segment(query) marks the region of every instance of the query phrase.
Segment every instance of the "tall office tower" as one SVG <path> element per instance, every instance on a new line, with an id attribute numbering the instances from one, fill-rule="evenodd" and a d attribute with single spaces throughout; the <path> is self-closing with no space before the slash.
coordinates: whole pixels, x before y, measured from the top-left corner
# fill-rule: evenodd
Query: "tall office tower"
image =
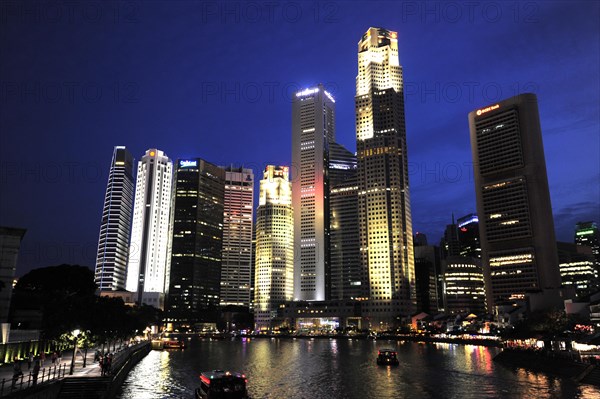
<path id="1" fill-rule="evenodd" d="M 458 236 L 458 240 L 460 248 L 460 255 L 463 256 L 481 259 L 481 248 L 479 234 L 479 223 L 477 215 L 472 213 L 457 219 Z"/>
<path id="2" fill-rule="evenodd" d="M 7 323 L 12 295 L 12 287 L 16 269 L 18 256 L 22 240 L 26 232 L 25 229 L 0 226 L 0 283 L 2 284 L 0 288 L 0 323 Z M 0 343 L 6 343 L 7 337 L 5 337 L 5 326 L 2 326 L 2 339 Z"/>
<path id="3" fill-rule="evenodd" d="M 599 274 L 595 264 L 595 259 L 590 247 L 569 243 L 561 242 L 557 242 L 559 265 L 562 282 L 564 286 L 574 286 L 577 297 L 583 297 L 597 291 L 599 287 Z"/>
<path id="4" fill-rule="evenodd" d="M 335 101 L 321 84 L 316 87 L 296 92 L 292 102 L 292 203 L 294 211 L 294 245 L 298 252 L 294 259 L 294 299 L 299 300 L 327 300 L 330 295 L 329 206 L 329 186 L 328 171 L 330 143 L 335 141 Z"/>
<path id="5" fill-rule="evenodd" d="M 582 246 L 586 246 L 590 248 L 591 252 L 595 259 L 595 265 L 596 269 L 600 272 L 600 232 L 595 222 L 578 222 L 576 225 L 576 229 L 574 241 L 577 245 Z"/>
<path id="6" fill-rule="evenodd" d="M 439 247 L 428 245 L 419 245 L 415 244 L 414 252 L 415 272 L 415 285 L 417 301 L 417 311 L 429 313 L 434 313 L 444 309 L 443 296 L 443 280 L 441 260 L 441 252 Z M 424 234 L 418 234 L 422 238 L 426 238 Z"/>
<path id="7" fill-rule="evenodd" d="M 130 152 L 123 146 L 114 147 L 103 208 L 99 237 L 95 270 L 95 281 L 100 291 L 106 291 L 125 290 L 125 287 L 131 230 L 134 191 L 133 176 L 133 158 Z"/>
<path id="8" fill-rule="evenodd" d="M 360 261 L 358 211 L 358 189 L 356 177 L 356 156 L 337 143 L 330 143 L 329 179 L 330 183 L 330 236 L 331 278 L 331 299 L 338 300 L 363 298 L 367 295 L 364 291 L 367 286 L 366 273 L 362 270 Z"/>
<path id="9" fill-rule="evenodd" d="M 458 237 L 458 229 L 454 219 L 454 215 L 453 215 L 451 224 L 447 225 L 442 238 L 440 242 L 440 247 L 442 251 L 442 256 L 444 259 L 450 256 L 458 256 L 460 253 L 460 245 Z"/>
<path id="10" fill-rule="evenodd" d="M 521 94 L 469 113 L 470 137 L 473 157 L 477 206 L 477 213 L 480 219 L 480 230 L 488 309 L 493 309 L 494 304 L 501 300 L 523 297 L 526 292 L 542 292 L 543 302 L 535 306 L 539 309 L 548 306 L 560 305 L 558 292 L 561 282 L 560 278 L 553 221 L 536 96 L 532 94 Z"/>
<path id="11" fill-rule="evenodd" d="M 428 245 L 427 237 L 426 234 L 418 232 L 416 232 L 414 238 L 414 245 L 415 247 L 420 246 L 424 246 Z"/>
<path id="12" fill-rule="evenodd" d="M 170 282 L 167 300 L 167 321 L 176 326 L 192 328 L 199 323 L 213 323 L 217 321 L 220 298 L 221 269 L 222 259 L 224 202 L 226 171 L 221 168 L 199 158 L 178 160 L 176 166 L 173 212 Z"/>
<path id="13" fill-rule="evenodd" d="M 223 251 L 221 273 L 221 287 L 220 302 L 221 306 L 233 305 L 242 306 L 249 308 L 252 300 L 251 292 L 253 267 L 252 262 L 253 200 L 254 177 L 252 169 L 226 167 L 224 202 L 223 231 Z"/>
<path id="14" fill-rule="evenodd" d="M 370 28 L 362 37 L 358 44 L 358 70 L 355 102 L 357 145 L 361 265 L 368 271 L 369 295 L 368 313 L 373 326 L 388 328 L 384 324 L 402 315 L 406 316 L 412 313 L 416 306 L 412 225 L 408 176 L 408 166 L 404 106 L 403 77 L 398 55 L 397 33 L 381 28 Z"/>
<path id="15" fill-rule="evenodd" d="M 271 328 L 277 316 L 277 310 L 282 303 L 293 300 L 294 288 L 294 250 L 292 196 L 292 187 L 289 181 L 289 167 L 268 165 L 264 170 L 263 178 L 260 182 L 259 205 L 257 209 L 256 232 L 255 273 L 254 304 L 255 326 L 257 330 Z"/>
<path id="16" fill-rule="evenodd" d="M 162 151 L 155 149 L 149 149 L 138 163 L 129 255 L 126 283 L 126 290 L 136 293 L 136 301 L 139 305 L 143 303 L 164 309 L 164 297 L 168 284 L 170 261 L 170 254 L 168 250 L 168 245 L 170 238 L 171 200 L 172 194 L 173 166 L 172 162 Z"/>
<path id="17" fill-rule="evenodd" d="M 469 313 L 482 314 L 486 312 L 485 303 L 485 295 L 484 278 L 480 260 L 472 257 L 450 256 L 445 261 L 444 279 L 445 289 L 445 312 L 450 314 Z"/>

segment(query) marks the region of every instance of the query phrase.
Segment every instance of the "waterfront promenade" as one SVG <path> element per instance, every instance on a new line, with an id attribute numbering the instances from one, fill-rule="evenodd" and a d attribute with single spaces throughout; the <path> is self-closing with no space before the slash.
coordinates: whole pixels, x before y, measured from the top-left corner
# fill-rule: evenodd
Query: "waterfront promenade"
<path id="1" fill-rule="evenodd" d="M 63 356 L 60 362 L 56 361 L 53 365 L 49 354 L 41 366 L 36 380 L 34 385 L 33 370 L 33 363 L 29 369 L 27 360 L 21 360 L 21 368 L 23 375 L 18 378 L 13 388 L 14 364 L 6 364 L 0 367 L 0 397 L 8 395 L 13 392 L 23 390 L 31 387 L 35 385 L 39 386 L 65 379 L 82 380 L 102 377 L 101 368 L 99 362 L 94 360 L 96 348 L 88 350 L 85 360 L 85 368 L 84 365 L 83 353 L 78 351 L 75 361 L 72 376 L 70 372 L 73 351 L 63 351 Z M 115 352 L 113 352 L 113 359 L 112 363 L 114 373 L 120 373 L 122 367 L 127 361 L 130 355 L 133 351 L 137 350 L 140 344 L 129 347 L 129 346 L 117 347 Z"/>

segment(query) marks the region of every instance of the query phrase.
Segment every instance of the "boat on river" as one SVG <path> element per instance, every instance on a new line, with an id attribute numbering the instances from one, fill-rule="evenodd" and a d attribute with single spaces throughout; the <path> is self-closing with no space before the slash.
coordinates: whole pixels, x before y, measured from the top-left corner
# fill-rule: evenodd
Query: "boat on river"
<path id="1" fill-rule="evenodd" d="M 397 365 L 400 363 L 399 362 L 396 351 L 392 349 L 387 349 L 381 348 L 383 349 L 379 349 L 378 353 L 377 362 L 378 365 Z"/>
<path id="2" fill-rule="evenodd" d="M 240 373 L 220 370 L 214 370 L 201 373 L 200 378 L 201 382 L 200 387 L 195 390 L 195 395 L 196 399 L 250 399 L 247 392 L 246 386 L 247 380 L 245 375 Z"/>

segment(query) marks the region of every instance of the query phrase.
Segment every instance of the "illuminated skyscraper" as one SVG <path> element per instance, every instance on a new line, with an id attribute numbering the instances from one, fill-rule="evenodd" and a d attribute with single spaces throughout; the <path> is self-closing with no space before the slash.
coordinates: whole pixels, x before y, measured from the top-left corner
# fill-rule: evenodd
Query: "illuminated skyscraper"
<path id="1" fill-rule="evenodd" d="M 254 308 L 255 324 L 256 329 L 267 328 L 271 327 L 277 316 L 277 310 L 282 303 L 293 300 L 294 280 L 293 218 L 291 186 L 288 167 L 268 165 L 264 170 L 263 178 L 260 182 L 259 205 L 257 210 L 256 231 Z"/>
<path id="2" fill-rule="evenodd" d="M 95 270 L 95 281 L 100 291 L 125 290 L 128 257 L 129 253 L 129 242 L 131 231 L 134 189 L 133 180 L 133 158 L 131 154 L 125 147 L 118 146 L 114 148 L 108 180 L 103 209 L 99 237 Z"/>
<path id="3" fill-rule="evenodd" d="M 522 94 L 468 113 L 474 166 L 475 184 L 480 230 L 488 309 L 492 309 L 498 301 L 522 297 L 529 292 L 544 293 L 545 303 L 537 308 L 560 305 L 558 290 L 561 283 L 559 271 L 556 243 L 536 96 L 532 94 Z"/>
<path id="4" fill-rule="evenodd" d="M 173 213 L 170 281 L 167 302 L 167 321 L 182 327 L 193 328 L 196 323 L 213 323 L 217 321 L 220 296 L 223 236 L 224 196 L 226 173 L 223 169 L 199 158 L 180 160 L 176 165 Z"/>
<path id="5" fill-rule="evenodd" d="M 145 303 L 160 308 L 164 308 L 164 295 L 168 286 L 168 282 L 170 263 L 170 254 L 168 250 L 168 243 L 170 239 L 170 220 L 173 172 L 173 163 L 162 151 L 155 149 L 149 149 L 138 163 L 131 239 L 127 272 L 126 290 L 137 293 L 137 303 Z"/>
<path id="6" fill-rule="evenodd" d="M 387 327 L 383 324 L 404 316 L 410 315 L 416 307 L 413 242 L 409 187 L 402 68 L 399 63 L 397 33 L 381 28 L 370 28 L 362 37 L 358 44 L 358 70 L 355 102 L 358 170 L 358 187 L 361 265 L 368 272 L 369 302 L 366 308 L 373 326 Z"/>
<path id="7" fill-rule="evenodd" d="M 322 85 L 296 92 L 292 99 L 292 203 L 294 211 L 294 245 L 298 252 L 294 260 L 294 299 L 299 300 L 325 300 L 330 298 L 330 208 L 330 200 L 328 171 L 330 143 L 335 142 L 335 101 Z"/>
<path id="8" fill-rule="evenodd" d="M 221 273 L 221 289 L 220 300 L 221 306 L 233 305 L 242 306 L 249 308 L 252 300 L 251 294 L 252 274 L 253 270 L 252 261 L 253 200 L 254 175 L 252 169 L 226 167 L 225 171 L 226 175 L 225 180 L 223 230 L 223 249 Z"/>

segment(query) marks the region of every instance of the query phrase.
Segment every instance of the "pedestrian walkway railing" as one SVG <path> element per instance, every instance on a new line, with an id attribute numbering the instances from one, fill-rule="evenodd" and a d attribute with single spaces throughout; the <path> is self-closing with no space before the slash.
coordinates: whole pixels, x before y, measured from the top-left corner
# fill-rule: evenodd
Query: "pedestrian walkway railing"
<path id="1" fill-rule="evenodd" d="M 39 374 L 35 375 L 30 371 L 28 375 L 22 374 L 11 379 L 4 378 L 0 383 L 0 397 L 8 395 L 18 390 L 26 389 L 35 386 L 62 379 L 67 375 L 68 375 L 67 364 L 64 364 L 51 366 L 43 368 L 39 372 Z"/>

